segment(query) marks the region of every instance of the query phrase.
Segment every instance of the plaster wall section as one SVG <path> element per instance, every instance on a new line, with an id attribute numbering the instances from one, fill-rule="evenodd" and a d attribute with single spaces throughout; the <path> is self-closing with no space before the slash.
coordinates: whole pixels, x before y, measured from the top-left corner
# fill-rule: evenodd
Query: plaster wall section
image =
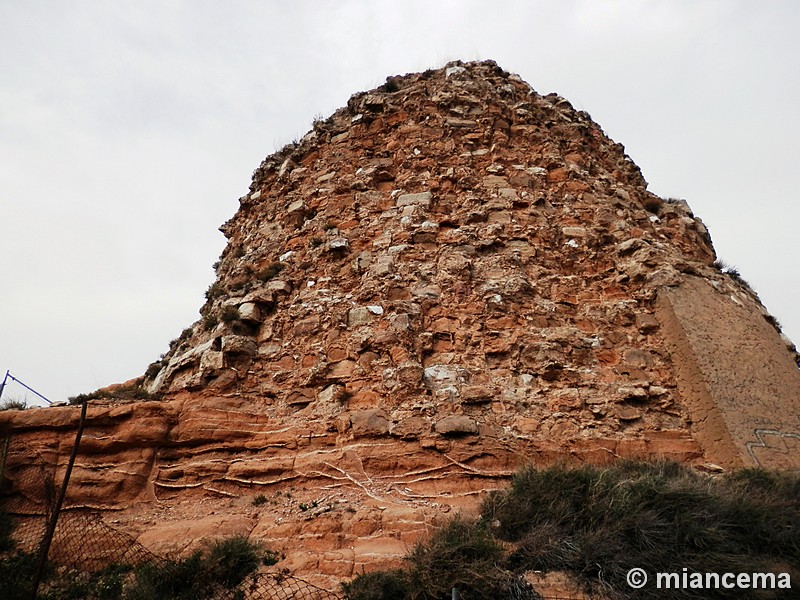
<path id="1" fill-rule="evenodd" d="M 703 448 L 707 459 L 726 467 L 744 466 L 800 470 L 800 372 L 777 331 L 765 320 L 755 301 L 747 295 L 723 293 L 701 278 L 688 276 L 677 286 L 663 288 L 658 295 L 656 314 L 661 323 L 674 365 L 679 389 L 691 417 L 693 434 Z"/>

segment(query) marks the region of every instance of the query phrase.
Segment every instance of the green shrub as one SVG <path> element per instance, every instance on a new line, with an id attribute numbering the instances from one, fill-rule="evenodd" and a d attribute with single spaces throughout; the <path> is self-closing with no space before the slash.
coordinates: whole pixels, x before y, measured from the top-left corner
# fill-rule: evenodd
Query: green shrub
<path id="1" fill-rule="evenodd" d="M 184 342 L 188 340 L 192 336 L 193 332 L 192 326 L 183 329 L 179 337 L 174 339 L 169 342 L 169 347 L 171 351 L 176 347 L 180 346 Z"/>
<path id="2" fill-rule="evenodd" d="M 393 93 L 399 90 L 399 85 L 397 79 L 394 77 L 387 77 L 386 81 L 381 87 L 382 91 L 389 93 Z"/>
<path id="3" fill-rule="evenodd" d="M 97 399 L 132 400 L 159 400 L 162 396 L 158 393 L 152 393 L 145 389 L 140 382 L 126 387 L 121 387 L 110 389 L 102 388 L 93 392 L 84 394 L 80 394 L 68 398 L 69 404 L 74 405 L 82 404 L 85 401 L 89 401 Z"/>
<path id="4" fill-rule="evenodd" d="M 94 576 L 93 587 L 93 597 L 99 600 L 117 600 L 121 597 L 127 574 L 132 571 L 132 566 L 125 564 L 111 564 Z"/>
<path id="5" fill-rule="evenodd" d="M 285 558 L 285 555 L 276 551 L 270 550 L 263 550 L 262 563 L 266 566 L 271 566 L 276 564 L 281 560 Z"/>
<path id="6" fill-rule="evenodd" d="M 447 597 L 454 586 L 465 599 L 538 597 L 517 574 L 529 571 L 565 571 L 598 597 L 619 600 L 746 598 L 757 599 L 790 597 L 770 590 L 718 589 L 657 589 L 652 581 L 638 591 L 627 585 L 627 572 L 636 566 L 652 573 L 681 573 L 685 567 L 691 573 L 788 573 L 797 582 L 800 572 L 800 475 L 753 469 L 737 470 L 723 476 L 706 475 L 675 463 L 621 461 L 607 467 L 557 465 L 541 469 L 530 467 L 517 472 L 508 489 L 490 494 L 484 502 L 480 521 L 455 519 L 406 556 L 406 569 L 362 575 L 342 586 L 349 600 L 372 598 L 427 600 Z"/>
<path id="7" fill-rule="evenodd" d="M 454 586 L 464 597 L 474 600 L 490 600 L 505 597 L 514 577 L 499 566 L 504 556 L 503 547 L 491 536 L 484 522 L 476 522 L 457 516 L 436 533 L 428 543 L 415 546 L 406 558 L 409 564 L 408 573 L 409 584 L 413 598 L 432 600 L 448 597 Z"/>
<path id="8" fill-rule="evenodd" d="M 14 527 L 14 523 L 11 516 L 3 510 L 0 510 L 0 553 L 8 552 L 14 548 L 14 542 L 12 535 Z"/>
<path id="9" fill-rule="evenodd" d="M 456 517 L 435 533 L 429 541 L 415 546 L 406 557 L 407 568 L 401 570 L 377 572 L 361 575 L 342 586 L 348 600 L 399 600 L 403 599 L 426 600 L 436 600 L 450 597 L 452 588 L 457 588 L 462 598 L 474 600 L 493 600 L 499 598 L 534 599 L 539 597 L 523 580 L 501 567 L 505 551 L 489 532 L 485 523 Z"/>
<path id="10" fill-rule="evenodd" d="M 231 323 L 240 320 L 240 315 L 239 311 L 237 307 L 232 305 L 225 305 L 220 314 L 220 319 L 225 323 Z"/>
<path id="11" fill-rule="evenodd" d="M 257 570 L 263 559 L 260 546 L 252 543 L 246 537 L 238 536 L 218 541 L 213 543 L 205 560 L 205 569 L 211 580 L 220 582 L 226 587 L 231 588 L 236 586 L 244 580 L 246 576 Z"/>
<path id="12" fill-rule="evenodd" d="M 399 570 L 382 571 L 360 574 L 351 581 L 341 584 L 347 600 L 404 600 L 408 598 L 409 588 L 405 571 Z"/>
<path id="13" fill-rule="evenodd" d="M 143 563 L 137 566 L 134 571 L 134 582 L 125 592 L 124 596 L 125 600 L 149 600 L 156 597 L 162 600 L 191 600 L 208 598 L 212 581 L 203 581 L 202 564 L 202 555 L 199 551 L 186 558 L 181 560 L 162 563 Z"/>
<path id="14" fill-rule="evenodd" d="M 205 293 L 205 297 L 207 301 L 212 301 L 216 298 L 221 297 L 224 293 L 224 288 L 218 281 L 211 284 Z"/>
<path id="15" fill-rule="evenodd" d="M 27 401 L 20 399 L 14 398 L 10 398 L 0 403 L 0 411 L 9 410 L 25 410 L 28 406 Z"/>
<path id="16" fill-rule="evenodd" d="M 162 359 L 150 363 L 148 366 L 144 375 L 145 379 L 154 380 L 158 374 L 161 370 L 166 364 L 166 361 Z"/>
<path id="17" fill-rule="evenodd" d="M 647 196 L 643 201 L 643 205 L 646 210 L 651 213 L 657 215 L 659 214 L 661 207 L 664 203 L 663 199 L 653 196 Z"/>
<path id="18" fill-rule="evenodd" d="M 768 314 L 763 316 L 769 324 L 779 333 L 782 333 L 782 326 L 780 322 L 772 315 Z"/>
<path id="19" fill-rule="evenodd" d="M 0 588 L 3 600 L 30 600 L 31 586 L 37 566 L 37 556 L 32 553 L 18 552 L 12 555 L 0 558 Z"/>
<path id="20" fill-rule="evenodd" d="M 210 313 L 203 314 L 202 323 L 203 328 L 205 331 L 209 331 L 213 329 L 217 326 L 219 322 L 219 318 L 217 315 Z"/>
<path id="21" fill-rule="evenodd" d="M 281 262 L 273 262 L 263 269 L 257 274 L 257 278 L 262 282 L 266 282 L 272 279 L 278 275 L 286 266 L 286 264 Z"/>
<path id="22" fill-rule="evenodd" d="M 238 536 L 218 541 L 182 560 L 163 561 L 156 563 L 145 563 L 135 568 L 133 584 L 128 586 L 123 595 L 124 600 L 203 600 L 225 595 L 224 590 L 232 590 L 240 584 L 262 564 L 274 564 L 278 559 L 277 554 L 264 548 L 259 544 L 251 542 L 245 537 Z"/>
<path id="23" fill-rule="evenodd" d="M 748 282 L 742 277 L 738 269 L 734 266 L 728 264 L 724 261 L 720 259 L 714 260 L 713 266 L 718 269 L 724 274 L 728 275 L 731 279 L 739 284 L 744 288 L 752 290 L 752 288 Z"/>
<path id="24" fill-rule="evenodd" d="M 121 600 L 126 574 L 132 570 L 129 565 L 111 565 L 96 573 L 85 573 L 72 570 L 57 571 L 47 564 L 37 597 L 40 600 Z M 33 553 L 19 552 L 13 555 L 0 559 L 0 597 L 4 600 L 30 600 L 31 588 L 38 564 L 38 556 Z"/>
<path id="25" fill-rule="evenodd" d="M 98 390 L 90 393 L 84 393 L 73 396 L 68 397 L 68 403 L 71 405 L 77 405 L 81 404 L 85 401 L 88 401 L 98 399 L 104 397 L 104 394 Z"/>
<path id="26" fill-rule="evenodd" d="M 663 598 L 663 591 L 648 585 L 634 594 L 624 578 L 631 567 L 642 567 L 652 572 L 680 572 L 683 567 L 700 572 L 786 572 L 786 565 L 800 565 L 800 508 L 797 501 L 800 477 L 741 472 L 724 478 L 715 478 L 672 463 L 643 463 L 621 462 L 609 468 L 557 466 L 539 470 L 529 467 L 516 475 L 509 490 L 492 494 L 483 505 L 483 518 L 496 525 L 495 534 L 517 546 L 505 563 L 513 570 L 559 570 L 571 572 L 590 587 L 618 598 Z M 704 598 L 723 598 L 727 592 L 704 590 Z M 693 598 L 691 590 L 674 590 L 673 598 Z"/>
<path id="27" fill-rule="evenodd" d="M 238 536 L 214 542 L 186 558 L 178 560 L 158 560 L 140 564 L 134 568 L 125 564 L 112 564 L 94 574 L 69 570 L 54 570 L 48 565 L 38 596 L 42 600 L 203 600 L 222 597 L 236 598 L 240 592 L 230 593 L 263 564 L 273 565 L 282 557 L 257 543 L 250 542 L 246 537 Z M 37 564 L 37 558 L 34 554 L 18 553 L 0 558 L 0 599 L 5 600 L 30 600 L 30 587 Z M 13 543 L 10 537 L 11 523 L 7 514 L 0 511 L 0 551 L 13 550 Z"/>

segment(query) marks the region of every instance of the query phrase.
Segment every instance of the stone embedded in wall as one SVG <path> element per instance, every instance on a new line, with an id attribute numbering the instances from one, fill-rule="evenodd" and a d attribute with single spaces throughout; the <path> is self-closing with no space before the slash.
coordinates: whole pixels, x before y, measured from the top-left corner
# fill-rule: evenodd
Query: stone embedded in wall
<path id="1" fill-rule="evenodd" d="M 478 431 L 477 423 L 470 417 L 462 415 L 453 415 L 442 418 L 435 425 L 435 430 L 442 435 L 465 435 L 476 434 Z"/>
<path id="2" fill-rule="evenodd" d="M 258 323 L 262 321 L 261 311 L 255 302 L 246 302 L 239 305 L 238 307 L 240 320 L 247 322 Z"/>
<path id="3" fill-rule="evenodd" d="M 356 307 L 348 310 L 347 321 L 348 327 L 357 327 L 363 325 L 369 325 L 372 321 L 372 314 L 368 307 Z"/>
<path id="4" fill-rule="evenodd" d="M 380 436 L 388 434 L 390 424 L 385 411 L 381 409 L 370 409 L 366 410 L 353 412 L 350 416 L 351 424 L 353 435 L 357 437 L 368 436 Z"/>
<path id="5" fill-rule="evenodd" d="M 346 389 L 344 386 L 337 384 L 331 384 L 320 391 L 318 395 L 318 399 L 320 402 L 327 403 L 337 402 L 345 400 L 347 395 Z"/>

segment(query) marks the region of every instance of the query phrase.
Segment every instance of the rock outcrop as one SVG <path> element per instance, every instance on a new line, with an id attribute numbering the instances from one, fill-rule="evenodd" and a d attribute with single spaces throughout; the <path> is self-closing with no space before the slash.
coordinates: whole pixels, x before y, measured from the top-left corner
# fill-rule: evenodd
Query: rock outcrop
<path id="1" fill-rule="evenodd" d="M 236 215 L 220 228 L 228 239 L 199 321 L 185 331 L 139 383 L 163 400 L 127 403 L 94 401 L 71 489 L 70 504 L 114 510 L 116 519 L 152 550 L 181 549 L 212 532 L 248 533 L 284 550 L 287 568 L 336 581 L 398 557 L 451 507 L 472 508 L 483 491 L 501 486 L 517 466 L 529 461 L 575 460 L 600 462 L 619 457 L 664 457 L 686 462 L 800 468 L 800 379 L 794 347 L 775 330 L 753 291 L 718 268 L 708 232 L 684 200 L 662 199 L 649 192 L 638 168 L 592 119 L 555 94 L 541 95 L 491 62 L 459 63 L 435 71 L 389 78 L 383 87 L 358 95 L 296 143 L 267 158 L 259 167 Z M 75 407 L 0 414 L 0 427 L 51 463 L 65 462 L 77 418 Z M 20 511 L 37 503 L 35 490 L 19 490 Z"/>

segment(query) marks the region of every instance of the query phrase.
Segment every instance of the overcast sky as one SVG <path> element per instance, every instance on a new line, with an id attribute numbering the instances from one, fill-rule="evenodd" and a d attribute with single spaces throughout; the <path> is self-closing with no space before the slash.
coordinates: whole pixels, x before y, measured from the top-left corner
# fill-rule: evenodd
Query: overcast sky
<path id="1" fill-rule="evenodd" d="M 198 315 L 225 239 L 217 228 L 235 212 L 261 159 L 308 130 L 316 115 L 328 116 L 354 93 L 380 85 L 387 76 L 438 67 L 450 60 L 494 59 L 505 69 L 519 74 L 540 93 L 557 92 L 593 117 L 614 140 L 623 143 L 657 195 L 685 198 L 709 228 L 719 257 L 738 268 L 795 342 L 800 342 L 798 231 L 800 212 L 797 177 L 800 172 L 800 2 L 715 0 L 375 1 L 72 1 L 0 0 L 0 377 L 7 370 L 54 401 L 140 375 Z M 36 401 L 19 386 L 10 386 L 7 395 Z"/>

